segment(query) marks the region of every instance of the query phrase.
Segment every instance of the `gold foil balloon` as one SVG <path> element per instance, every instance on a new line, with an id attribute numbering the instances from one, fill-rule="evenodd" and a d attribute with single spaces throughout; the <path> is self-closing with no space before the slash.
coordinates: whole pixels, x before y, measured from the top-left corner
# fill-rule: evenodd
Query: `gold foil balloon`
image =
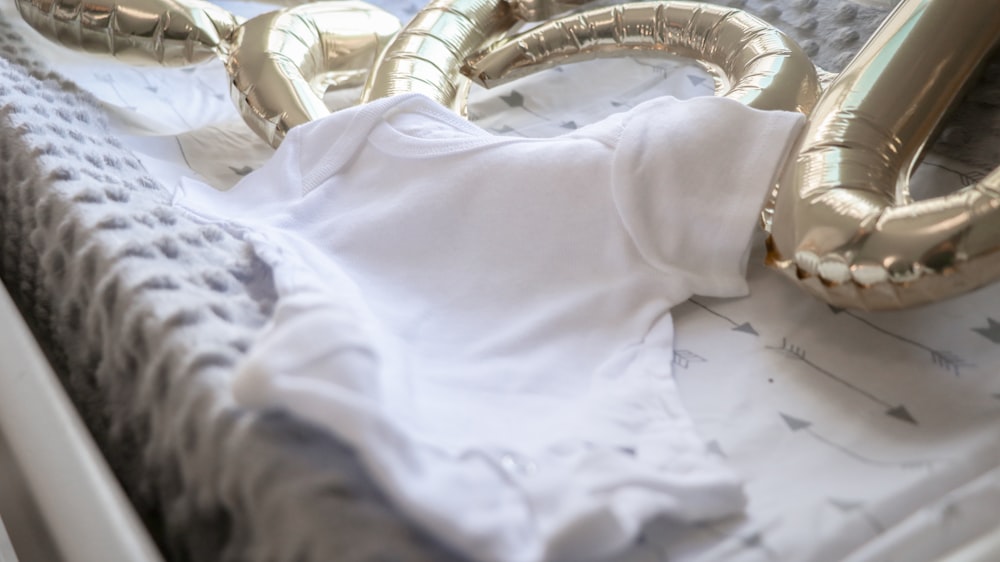
<path id="1" fill-rule="evenodd" d="M 386 48 L 366 84 L 362 100 L 367 101 L 404 93 L 419 92 L 464 115 L 469 82 L 459 71 L 465 58 L 497 39 L 518 21 L 509 3 L 499 0 L 431 0 L 399 33 Z"/>
<path id="2" fill-rule="evenodd" d="M 62 45 L 96 54 L 109 55 L 133 64 L 157 64 L 165 66 L 184 66 L 222 57 L 231 76 L 231 93 L 245 122 L 273 147 L 279 145 L 288 129 L 329 113 L 321 97 L 328 88 L 361 85 L 380 51 L 401 26 L 397 18 L 379 8 L 358 0 L 343 0 L 300 5 L 260 15 L 247 21 L 202 0 L 18 0 L 18 9 L 29 26 Z"/>
<path id="3" fill-rule="evenodd" d="M 589 0 L 509 0 L 505 3 L 509 4 L 511 10 L 516 19 L 527 22 L 535 22 L 547 20 L 552 18 L 571 9 L 574 9 L 588 2 Z"/>
<path id="4" fill-rule="evenodd" d="M 781 176 L 770 231 L 768 262 L 809 291 L 836 306 L 870 309 L 900 308 L 943 299 L 1000 279 L 1000 172 L 995 171 L 977 184 L 946 196 L 913 202 L 908 191 L 908 178 L 944 117 L 1000 39 L 1000 4 L 981 0 L 904 0 L 822 96 Z"/>
<path id="5" fill-rule="evenodd" d="M 488 87 L 556 64 L 640 52 L 695 57 L 712 70 L 723 93 L 758 108 L 809 111 L 820 91 L 815 66 L 794 42 L 761 20 L 737 10 L 690 2 L 651 2 L 627 4 L 585 12 L 542 25 L 519 36 L 495 41 L 520 18 L 551 14 L 569 4 L 508 4 L 494 0 L 435 0 L 416 16 L 387 48 L 366 86 L 365 100 L 418 91 L 463 114 L 467 87 L 463 72 Z"/>
<path id="6" fill-rule="evenodd" d="M 207 60 L 217 56 L 224 40 L 229 36 L 240 22 L 234 15 L 208 2 L 197 0 L 132 0 L 125 2 L 102 0 L 16 0 L 18 10 L 27 23 L 49 39 L 68 47 L 92 53 L 110 55 L 133 64 L 158 64 L 166 66 L 182 66 Z"/>
<path id="7" fill-rule="evenodd" d="M 587 0 L 567 0 L 560 2 L 549 0 L 432 0 L 410 21 L 385 50 L 369 77 L 362 96 L 363 102 L 403 93 L 419 92 L 464 115 L 468 91 L 471 83 L 460 71 L 466 58 L 498 39 L 520 21 L 537 21 L 582 3 Z"/>
<path id="8" fill-rule="evenodd" d="M 231 95 L 249 126 L 273 146 L 278 146 L 290 128 L 330 114 L 321 96 L 330 87 L 358 86 L 363 83 L 378 54 L 401 27 L 398 18 L 364 2 L 346 0 L 303 5 L 261 15 L 246 22 L 235 31 L 226 63 L 231 79 Z"/>
<path id="9" fill-rule="evenodd" d="M 485 87 L 491 87 L 549 67 L 595 58 L 642 54 L 680 56 L 698 60 L 716 79 L 716 92 L 759 109 L 793 110 L 808 113 L 818 98 L 820 90 L 816 69 L 807 56 L 795 42 L 765 22 L 742 11 L 712 5 L 687 2 L 643 2 L 618 5 L 584 12 L 546 23 L 517 36 L 503 39 L 485 52 L 466 61 L 463 72 Z"/>

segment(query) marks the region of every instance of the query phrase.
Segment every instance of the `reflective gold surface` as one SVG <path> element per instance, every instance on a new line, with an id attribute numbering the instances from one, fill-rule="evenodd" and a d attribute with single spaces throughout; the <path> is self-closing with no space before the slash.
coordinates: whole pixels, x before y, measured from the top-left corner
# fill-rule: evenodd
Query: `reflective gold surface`
<path id="1" fill-rule="evenodd" d="M 306 4 L 263 14 L 245 22 L 221 8 L 200 0 L 132 0 L 117 2 L 66 0 L 18 0 L 18 9 L 29 25 L 50 39 L 69 47 L 97 54 L 110 55 L 133 64 L 156 63 L 167 66 L 185 66 L 217 57 L 223 58 L 231 78 L 231 94 L 245 122 L 270 145 L 277 146 L 290 128 L 328 114 L 322 96 L 328 88 L 362 85 L 379 53 L 402 26 L 395 16 L 359 0 L 342 0 Z"/>
<path id="2" fill-rule="evenodd" d="M 469 82 L 459 71 L 465 58 L 497 39 L 517 22 L 510 5 L 500 0 L 433 0 L 416 15 L 387 47 L 368 80 L 362 99 L 367 101 L 404 93 L 419 92 L 464 115 Z"/>
<path id="3" fill-rule="evenodd" d="M 560 1 L 552 0 L 508 0 L 507 3 L 516 19 L 528 22 L 536 22 L 550 19 L 560 14 L 576 8 L 586 3 L 589 0 L 564 0 Z"/>
<path id="4" fill-rule="evenodd" d="M 1000 4 L 979 0 L 904 0 L 856 57 L 824 93 L 780 179 L 769 244 L 769 262 L 811 292 L 837 306 L 879 309 L 913 306 L 959 294 L 1000 278 L 1000 172 L 995 172 L 977 184 L 943 197 L 913 202 L 907 188 L 909 175 L 949 108 L 954 105 L 968 82 L 1000 39 Z"/>
<path id="5" fill-rule="evenodd" d="M 17 0 L 17 8 L 27 23 L 46 37 L 65 46 L 92 53 L 110 55 L 133 64 L 159 64 L 167 66 L 181 66 L 207 60 L 217 56 L 224 40 L 230 35 L 239 23 L 239 19 L 227 11 L 203 0 L 130 0 L 117 2 L 106 0 Z"/>
<path id="6" fill-rule="evenodd" d="M 765 22 L 744 12 L 719 6 L 689 2 L 643 2 L 618 5 L 584 12 L 549 22 L 516 36 L 504 39 L 466 62 L 463 72 L 485 87 L 491 87 L 557 65 L 596 58 L 635 55 L 665 55 L 697 59 L 715 76 L 717 94 L 732 98 L 759 109 L 797 110 L 808 114 L 818 97 L 820 89 L 815 67 L 795 42 Z"/>
<path id="7" fill-rule="evenodd" d="M 401 27 L 396 17 L 365 2 L 346 0 L 303 5 L 261 15 L 244 23 L 235 33 L 226 65 L 231 77 L 231 94 L 247 124 L 273 146 L 277 146 L 290 128 L 330 114 L 321 97 L 328 87 L 358 86 L 363 83 L 378 54 Z"/>

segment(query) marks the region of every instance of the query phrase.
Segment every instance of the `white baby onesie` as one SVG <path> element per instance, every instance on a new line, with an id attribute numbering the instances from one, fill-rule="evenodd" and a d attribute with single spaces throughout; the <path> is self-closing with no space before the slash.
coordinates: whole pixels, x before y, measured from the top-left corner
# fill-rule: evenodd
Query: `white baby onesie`
<path id="1" fill-rule="evenodd" d="M 293 129 L 270 162 L 224 194 L 194 182 L 185 183 L 178 203 L 197 215 L 243 232 L 271 272 L 279 298 L 275 316 L 239 368 L 233 386 L 237 401 L 250 407 L 283 407 L 328 429 L 353 446 L 374 479 L 399 508 L 460 553 L 484 561 L 580 560 L 604 556 L 626 546 L 650 517 L 702 520 L 736 513 L 744 504 L 738 478 L 706 451 L 680 401 L 671 375 L 673 335 L 670 308 L 694 294 L 724 297 L 746 294 L 745 255 L 760 207 L 803 117 L 794 113 L 756 111 L 724 98 L 657 99 L 555 139 L 494 137 L 423 96 L 409 95 L 381 100 Z"/>

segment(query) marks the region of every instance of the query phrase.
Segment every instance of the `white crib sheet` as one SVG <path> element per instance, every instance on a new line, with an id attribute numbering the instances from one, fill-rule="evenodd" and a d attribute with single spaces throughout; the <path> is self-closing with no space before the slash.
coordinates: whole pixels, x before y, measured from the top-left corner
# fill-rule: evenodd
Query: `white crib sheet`
<path id="1" fill-rule="evenodd" d="M 750 262 L 751 297 L 732 300 L 695 299 L 676 309 L 675 372 L 687 406 L 714 453 L 724 457 L 746 478 L 750 504 L 742 517 L 691 526 L 659 521 L 649 526 L 638 543 L 619 560 L 755 561 L 760 560 L 932 560 L 1000 525 L 1000 283 L 970 295 L 911 311 L 871 314 L 835 309 L 809 297 L 763 266 L 762 240 Z M 53 67 L 101 98 L 120 136 L 166 186 L 188 174 L 225 190 L 267 159 L 272 150 L 245 127 L 230 102 L 225 72 L 217 62 L 190 69 L 135 68 L 39 44 L 53 53 Z M 505 135 L 547 136 L 576 127 L 658 95 L 685 97 L 711 94 L 711 79 L 696 67 L 678 61 L 633 59 L 594 61 L 556 69 L 493 91 L 473 90 L 469 117 L 486 129 Z M 989 170 L 974 169 L 932 154 L 921 168 L 915 192 L 929 194 L 966 184 Z M 246 16 L 267 8 L 260 4 L 219 3 Z M 385 6 L 405 20 L 419 7 L 403 1 Z M 334 108 L 351 102 L 350 93 L 328 98 Z"/>

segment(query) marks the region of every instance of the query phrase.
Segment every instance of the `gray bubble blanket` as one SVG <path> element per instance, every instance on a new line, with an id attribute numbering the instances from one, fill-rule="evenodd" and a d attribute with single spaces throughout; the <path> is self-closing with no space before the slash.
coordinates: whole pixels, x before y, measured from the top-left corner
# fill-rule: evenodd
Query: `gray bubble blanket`
<path id="1" fill-rule="evenodd" d="M 22 38 L 3 21 L 0 67 L 0 175 L 0 236 L 3 280 L 22 310 L 129 497 L 169 560 L 444 560 L 449 558 L 389 508 L 361 471 L 351 453 L 332 438 L 277 412 L 249 413 L 234 408 L 225 389 L 228 374 L 272 310 L 273 299 L 266 290 L 245 284 L 258 264 L 245 243 L 224 232 L 193 223 L 171 207 L 168 193 L 115 138 L 109 136 L 99 109 L 90 97 L 46 70 Z"/>
<path id="2" fill-rule="evenodd" d="M 167 559 L 217 561 L 270 560 L 295 561 L 445 561 L 455 558 L 387 504 L 350 451 L 334 438 L 282 412 L 248 412 L 234 406 L 226 388 L 233 369 L 271 315 L 275 298 L 270 287 L 249 283 L 263 267 L 245 242 L 231 233 L 196 223 L 171 207 L 169 192 L 110 131 L 100 106 L 90 95 L 48 69 L 26 38 L 7 21 L 0 21 L 0 273 L 134 506 Z M 807 0 L 734 0 L 727 2 L 769 20 L 798 40 L 820 66 L 835 72 L 845 64 L 888 12 L 884 4 Z M 996 162 L 1000 145 L 975 139 L 996 139 L 1000 116 L 996 109 L 1000 70 L 993 66 L 942 135 L 937 150 L 974 165 Z M 404 19 L 418 8 L 409 5 L 393 10 Z"/>

